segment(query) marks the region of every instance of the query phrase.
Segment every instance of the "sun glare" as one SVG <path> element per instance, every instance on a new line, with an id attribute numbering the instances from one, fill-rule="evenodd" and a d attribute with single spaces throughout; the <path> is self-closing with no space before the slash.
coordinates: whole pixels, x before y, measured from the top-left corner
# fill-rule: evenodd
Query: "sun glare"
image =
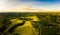
<path id="1" fill-rule="evenodd" d="M 5 1 L 1 0 L 0 1 L 0 12 L 2 10 L 6 10 L 4 9 L 5 3 Z"/>

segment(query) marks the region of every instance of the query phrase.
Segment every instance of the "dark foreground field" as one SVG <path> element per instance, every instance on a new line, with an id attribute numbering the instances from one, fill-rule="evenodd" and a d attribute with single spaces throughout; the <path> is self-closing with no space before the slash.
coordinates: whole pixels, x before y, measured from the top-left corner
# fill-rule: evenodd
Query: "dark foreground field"
<path id="1" fill-rule="evenodd" d="M 25 12 L 18 13 L 15 12 L 11 13 L 0 13 L 0 35 L 60 35 L 60 13 L 55 12 L 57 13 L 50 12 L 52 13 L 42 13 L 44 12 L 37 13 L 39 12 L 35 13 L 37 12 L 33 13 L 35 12 L 31 13 L 30 12 L 24 13 Z"/>

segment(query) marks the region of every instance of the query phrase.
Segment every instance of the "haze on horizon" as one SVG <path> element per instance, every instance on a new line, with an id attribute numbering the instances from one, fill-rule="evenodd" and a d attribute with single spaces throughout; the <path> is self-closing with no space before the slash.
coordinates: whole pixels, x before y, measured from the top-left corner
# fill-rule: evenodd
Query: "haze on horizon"
<path id="1" fill-rule="evenodd" d="M 59 11 L 60 13 L 60 0 L 0 0 L 0 12 L 9 12 L 7 11 L 12 12 L 12 11 L 19 12 L 35 12 L 38 11 L 36 12 L 44 11 L 42 12 L 49 11 Z"/>

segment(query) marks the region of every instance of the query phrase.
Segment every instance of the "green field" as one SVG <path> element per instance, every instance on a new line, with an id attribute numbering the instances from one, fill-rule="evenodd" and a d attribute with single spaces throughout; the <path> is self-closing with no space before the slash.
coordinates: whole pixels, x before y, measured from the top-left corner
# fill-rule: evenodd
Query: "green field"
<path id="1" fill-rule="evenodd" d="M 0 35 L 60 35 L 60 12 L 36 12 L 38 13 L 34 12 L 30 12 L 24 13 L 25 12 L 16 13 L 18 12 L 13 12 L 11 13 L 0 13 Z"/>

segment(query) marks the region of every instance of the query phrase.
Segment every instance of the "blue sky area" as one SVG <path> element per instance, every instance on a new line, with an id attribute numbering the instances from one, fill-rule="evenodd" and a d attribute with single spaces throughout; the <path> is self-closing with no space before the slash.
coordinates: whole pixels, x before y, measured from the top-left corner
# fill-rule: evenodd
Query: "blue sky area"
<path id="1" fill-rule="evenodd" d="M 18 10 L 19 9 L 20 11 L 20 8 L 31 6 L 31 7 L 36 9 L 36 8 L 40 9 L 39 8 L 47 10 L 59 10 L 60 12 L 60 0 L 5 0 L 8 2 L 6 4 L 8 5 L 5 5 L 7 9 L 11 8 L 10 9 L 12 8 L 12 10 L 15 9 L 13 10 L 17 9 Z"/>
<path id="2" fill-rule="evenodd" d="M 31 1 L 42 2 L 59 2 L 60 0 L 18 0 L 19 1 Z M 17 1 L 17 0 L 16 0 L 16 1 Z"/>

